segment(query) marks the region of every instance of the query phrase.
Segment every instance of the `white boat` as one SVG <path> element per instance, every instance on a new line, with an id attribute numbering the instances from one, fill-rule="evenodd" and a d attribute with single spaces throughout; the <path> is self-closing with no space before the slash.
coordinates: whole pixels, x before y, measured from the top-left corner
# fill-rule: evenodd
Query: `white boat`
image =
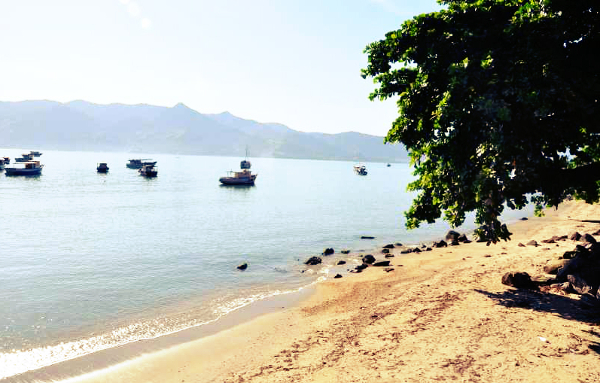
<path id="1" fill-rule="evenodd" d="M 5 167 L 5 172 L 7 176 L 20 175 L 40 175 L 42 171 L 43 165 L 38 161 L 30 161 L 19 164 L 16 164 L 10 167 Z"/>
<path id="2" fill-rule="evenodd" d="M 366 176 L 368 173 L 364 164 L 357 164 L 353 167 L 356 174 Z"/>

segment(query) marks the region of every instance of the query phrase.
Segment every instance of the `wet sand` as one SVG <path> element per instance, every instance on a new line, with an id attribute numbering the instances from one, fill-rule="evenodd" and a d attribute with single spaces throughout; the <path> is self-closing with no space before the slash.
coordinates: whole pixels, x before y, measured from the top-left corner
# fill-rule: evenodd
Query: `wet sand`
<path id="1" fill-rule="evenodd" d="M 508 271 L 525 271 L 534 277 L 544 275 L 542 268 L 548 262 L 573 249 L 578 242 L 568 240 L 539 246 L 518 246 L 532 240 L 538 241 L 573 232 L 592 233 L 600 228 L 600 223 L 580 221 L 600 219 L 600 206 L 569 202 L 541 218 L 533 218 L 508 226 L 514 234 L 512 241 L 489 246 L 484 243 L 463 244 L 415 254 L 401 255 L 398 248 L 392 250 L 391 266 L 395 270 L 387 272 L 381 267 L 370 267 L 360 274 L 329 280 L 318 285 L 314 294 L 297 305 L 264 315 L 206 337 L 147 354 L 104 370 L 68 380 L 82 382 L 385 382 L 550 382 L 600 382 L 600 315 L 596 309 L 582 303 L 577 295 L 540 293 L 535 291 L 514 289 L 501 284 L 501 276 Z M 380 250 L 373 252 L 378 261 L 386 259 Z"/>

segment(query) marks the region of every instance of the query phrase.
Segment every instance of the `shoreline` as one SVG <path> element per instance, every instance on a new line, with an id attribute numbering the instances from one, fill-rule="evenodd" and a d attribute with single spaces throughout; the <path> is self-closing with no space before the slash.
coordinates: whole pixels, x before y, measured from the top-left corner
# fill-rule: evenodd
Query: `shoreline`
<path id="1" fill-rule="evenodd" d="M 518 246 L 526 240 L 534 239 L 538 241 L 576 229 L 583 233 L 595 231 L 599 224 L 579 220 L 600 217 L 600 207 L 569 202 L 542 218 L 532 218 L 512 224 L 508 228 L 514 233 L 511 241 L 488 246 L 483 243 L 473 243 L 391 258 L 394 271 L 388 273 L 374 266 L 351 278 L 331 279 L 317 285 L 316 292 L 296 306 L 261 316 L 209 336 L 141 357 L 116 367 L 67 381 L 88 382 L 114 381 L 119 382 L 248 382 L 293 381 L 297 382 L 432 381 L 457 379 L 486 382 L 514 381 L 543 382 L 553 379 L 561 381 L 597 381 L 600 377 L 600 368 L 597 364 L 600 342 L 597 318 L 578 306 L 578 298 L 516 290 L 501 284 L 501 276 L 507 271 L 525 271 L 538 276 L 544 263 L 576 245 L 572 241 L 542 246 Z M 544 305 L 549 299 L 570 307 L 563 310 L 549 308 Z"/>
<path id="2" fill-rule="evenodd" d="M 422 283 L 436 276 L 436 267 L 450 267 L 461 260 L 446 254 L 432 255 L 441 252 L 452 253 L 454 249 L 462 249 L 473 245 L 480 247 L 486 245 L 473 243 L 465 246 L 435 249 L 431 252 L 415 254 L 399 254 L 400 247 L 393 251 L 395 257 L 390 259 L 396 271 L 385 274 L 382 268 L 370 267 L 363 273 L 347 278 L 348 272 L 344 272 L 344 279 L 333 279 L 333 270 L 326 281 L 299 292 L 268 298 L 251 304 L 219 319 L 214 323 L 184 330 L 177 333 L 101 351 L 89 355 L 10 377 L 3 381 L 55 381 L 59 379 L 65 382 L 136 381 L 179 382 L 174 376 L 183 374 L 194 381 L 208 382 L 224 376 L 223 372 L 231 369 L 223 367 L 223 359 L 229 359 L 249 343 L 261 344 L 259 355 L 263 355 L 267 350 L 282 347 L 281 334 L 264 328 L 284 328 L 289 333 L 288 327 L 293 327 L 292 333 L 303 332 L 307 324 L 301 323 L 303 314 L 318 306 L 334 306 L 339 303 L 341 286 L 351 286 L 367 283 L 384 283 L 388 280 L 394 280 L 397 271 L 410 271 L 402 279 L 409 279 L 413 282 Z M 527 233 L 539 226 L 540 220 L 548 221 L 561 212 L 551 211 L 543 218 L 532 218 L 510 224 L 509 228 L 517 234 Z M 380 260 L 386 259 L 378 251 L 381 247 L 363 252 L 352 252 L 346 259 L 372 252 Z M 492 251 L 503 247 L 504 243 L 486 248 Z M 206 370 L 215 371 L 214 379 L 207 375 Z M 185 366 L 175 372 L 168 366 Z M 279 339 L 267 346 L 266 339 Z M 421 266 L 415 274 L 415 262 Z M 516 245 L 516 236 L 509 243 Z M 400 259 L 405 265 L 398 266 Z M 62 369 L 68 370 L 70 374 L 65 374 Z M 238 354 L 234 359 L 240 359 Z"/>

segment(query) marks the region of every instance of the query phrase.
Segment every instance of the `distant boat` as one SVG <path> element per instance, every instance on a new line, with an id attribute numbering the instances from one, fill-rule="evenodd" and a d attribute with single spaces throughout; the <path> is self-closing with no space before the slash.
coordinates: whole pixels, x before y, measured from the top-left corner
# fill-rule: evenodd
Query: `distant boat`
<path id="1" fill-rule="evenodd" d="M 145 164 L 138 171 L 142 176 L 149 177 L 157 177 L 157 173 L 158 173 L 157 169 L 155 168 L 153 164 Z"/>
<path id="2" fill-rule="evenodd" d="M 244 169 L 238 172 L 232 171 L 228 172 L 228 176 L 219 178 L 219 180 L 222 184 L 227 185 L 254 185 L 257 174 L 252 174 L 250 170 Z"/>
<path id="3" fill-rule="evenodd" d="M 364 164 L 357 164 L 352 168 L 354 168 L 354 172 L 359 175 L 366 176 L 368 173 Z"/>
<path id="4" fill-rule="evenodd" d="M 388 162 L 387 167 L 391 167 L 391 164 L 389 163 Z"/>
<path id="5" fill-rule="evenodd" d="M 15 158 L 15 162 L 25 162 L 32 161 L 34 157 L 35 156 L 31 153 L 26 153 L 21 155 L 23 156 L 19 158 Z"/>
<path id="6" fill-rule="evenodd" d="M 241 169 L 250 169 L 251 167 L 251 162 L 247 160 L 248 153 L 248 149 L 246 146 L 246 154 L 245 159 L 241 161 L 240 165 Z"/>
<path id="7" fill-rule="evenodd" d="M 109 166 L 108 168 L 107 163 L 98 163 L 97 166 L 97 172 L 100 173 L 107 173 L 109 170 Z"/>
<path id="8" fill-rule="evenodd" d="M 33 175 L 40 175 L 42 171 L 43 165 L 38 161 L 31 161 L 9 167 L 5 167 L 5 172 L 7 176 L 24 175 L 30 176 Z"/>
<path id="9" fill-rule="evenodd" d="M 10 157 L 1 157 L 1 159 L 3 159 L 4 164 L 7 165 L 10 163 Z"/>
<path id="10" fill-rule="evenodd" d="M 0 159 L 0 170 L 3 170 L 4 169 L 6 164 L 3 158 L 1 156 Z"/>
<path id="11" fill-rule="evenodd" d="M 127 167 L 133 169 L 140 169 L 145 165 L 149 165 L 153 166 L 158 162 L 154 161 L 150 161 L 149 159 L 130 159 L 128 164 L 126 164 Z"/>
<path id="12" fill-rule="evenodd" d="M 30 154 L 34 156 L 35 157 L 39 157 L 43 154 L 41 152 L 37 151 L 30 151 Z"/>

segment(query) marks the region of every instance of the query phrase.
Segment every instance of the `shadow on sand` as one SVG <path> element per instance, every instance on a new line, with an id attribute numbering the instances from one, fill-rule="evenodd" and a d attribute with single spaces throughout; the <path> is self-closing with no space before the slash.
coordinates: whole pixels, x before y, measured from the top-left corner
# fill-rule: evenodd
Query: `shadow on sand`
<path id="1" fill-rule="evenodd" d="M 518 289 L 505 291 L 500 293 L 495 293 L 476 289 L 475 291 L 486 296 L 495 301 L 500 305 L 507 307 L 515 307 L 556 314 L 566 319 L 579 321 L 587 324 L 594 325 L 600 324 L 600 305 L 578 300 L 565 296 L 540 292 L 535 290 Z M 589 346 L 589 349 L 600 354 L 600 332 L 591 329 L 586 332 L 598 338 L 598 340 Z"/>

